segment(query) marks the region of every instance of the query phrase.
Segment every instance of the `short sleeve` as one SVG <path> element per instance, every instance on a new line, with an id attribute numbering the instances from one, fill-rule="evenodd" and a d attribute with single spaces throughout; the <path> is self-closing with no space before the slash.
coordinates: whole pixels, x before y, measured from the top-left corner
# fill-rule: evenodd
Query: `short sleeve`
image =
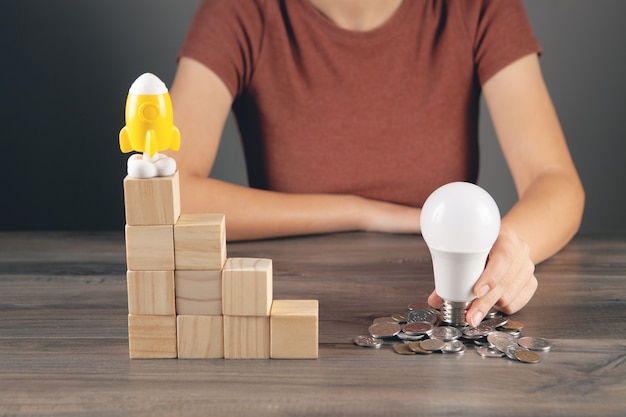
<path id="1" fill-rule="evenodd" d="M 239 96 L 251 79 L 260 50 L 263 38 L 263 0 L 204 0 L 196 12 L 179 53 L 178 57 L 189 57 L 201 63 L 209 68 L 219 76 L 234 97 Z"/>
<path id="2" fill-rule="evenodd" d="M 522 57 L 532 53 L 542 54 L 541 48 L 534 34 L 529 20 L 521 0 L 470 0 L 466 2 L 468 9 L 466 15 L 468 19 L 467 23 L 470 34 L 473 38 L 473 44 L 476 70 L 481 84 L 483 84 L 496 73 L 509 64 Z"/>

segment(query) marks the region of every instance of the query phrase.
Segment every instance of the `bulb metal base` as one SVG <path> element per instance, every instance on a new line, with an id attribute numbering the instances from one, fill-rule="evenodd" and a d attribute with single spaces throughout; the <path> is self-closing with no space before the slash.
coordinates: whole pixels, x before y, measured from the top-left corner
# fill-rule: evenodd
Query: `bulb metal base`
<path id="1" fill-rule="evenodd" d="M 465 319 L 466 312 L 470 305 L 472 301 L 462 302 L 458 302 L 442 299 L 442 320 L 443 322 L 455 327 L 463 327 L 468 325 Z"/>

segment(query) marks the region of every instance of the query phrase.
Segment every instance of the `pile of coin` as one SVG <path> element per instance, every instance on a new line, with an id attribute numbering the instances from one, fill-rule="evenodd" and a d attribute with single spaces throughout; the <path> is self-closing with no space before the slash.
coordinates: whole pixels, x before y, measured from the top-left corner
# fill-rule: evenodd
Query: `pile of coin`
<path id="1" fill-rule="evenodd" d="M 430 354 L 437 352 L 452 354 L 463 354 L 468 346 L 472 346 L 479 355 L 485 358 L 499 358 L 504 357 L 526 363 L 537 363 L 542 359 L 537 352 L 548 352 L 551 348 L 551 343 L 546 339 L 534 337 L 521 337 L 522 323 L 511 319 L 495 310 L 490 311 L 479 326 L 459 328 L 445 325 L 441 321 L 441 312 L 424 303 L 410 304 L 406 313 L 375 319 L 368 329 L 370 334 L 356 337 L 353 342 L 361 347 L 379 348 L 385 345 L 391 345 L 396 353 L 408 355 L 421 354 Z"/>

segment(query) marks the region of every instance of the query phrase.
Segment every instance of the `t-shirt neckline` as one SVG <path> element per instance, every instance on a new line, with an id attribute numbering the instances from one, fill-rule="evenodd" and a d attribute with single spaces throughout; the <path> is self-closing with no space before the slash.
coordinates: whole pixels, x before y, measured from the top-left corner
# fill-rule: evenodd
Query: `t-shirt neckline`
<path id="1" fill-rule="evenodd" d="M 408 10 L 413 2 L 409 0 L 404 0 L 390 17 L 380 25 L 372 29 L 364 31 L 354 30 L 342 28 L 322 14 L 309 0 L 296 0 L 300 3 L 313 24 L 324 29 L 330 35 L 354 41 L 365 40 L 369 41 L 386 39 L 391 36 L 395 35 L 401 26 L 401 22 L 409 15 Z"/>

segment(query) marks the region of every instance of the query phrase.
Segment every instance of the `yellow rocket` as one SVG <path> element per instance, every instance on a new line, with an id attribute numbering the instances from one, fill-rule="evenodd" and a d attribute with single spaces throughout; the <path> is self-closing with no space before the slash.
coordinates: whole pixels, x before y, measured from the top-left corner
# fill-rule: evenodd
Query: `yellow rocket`
<path id="1" fill-rule="evenodd" d="M 132 151 L 147 153 L 151 158 L 157 152 L 169 149 L 176 151 L 180 148 L 180 133 L 173 123 L 173 114 L 172 105 L 168 90 L 164 83 L 156 76 L 150 73 L 146 73 L 139 76 L 130 87 L 126 102 L 125 113 L 126 126 L 122 128 L 119 135 L 120 149 L 125 153 Z"/>

